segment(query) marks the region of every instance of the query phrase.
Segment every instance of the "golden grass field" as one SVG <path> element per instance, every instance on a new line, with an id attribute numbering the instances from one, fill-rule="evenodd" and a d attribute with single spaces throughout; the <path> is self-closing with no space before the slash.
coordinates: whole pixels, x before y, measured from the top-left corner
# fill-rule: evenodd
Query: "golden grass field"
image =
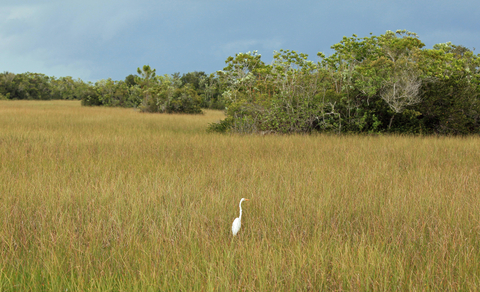
<path id="1" fill-rule="evenodd" d="M 79 101 L 0 101 L 0 291 L 378 291 L 413 290 L 422 291 L 480 290 L 480 138 L 375 136 L 292 135 L 243 136 L 206 133 L 206 125 L 224 117 L 220 111 L 206 111 L 205 116 L 142 114 L 132 109 L 93 107 L 81 107 Z M 232 237 L 231 224 L 238 215 L 238 203 L 242 196 L 251 200 L 243 203 L 242 227 L 237 237 Z"/>

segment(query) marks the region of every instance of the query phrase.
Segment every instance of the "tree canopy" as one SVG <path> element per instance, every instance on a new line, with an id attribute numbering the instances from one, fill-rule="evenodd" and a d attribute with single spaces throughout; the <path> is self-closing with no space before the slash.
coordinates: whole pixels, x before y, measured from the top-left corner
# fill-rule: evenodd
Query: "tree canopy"
<path id="1" fill-rule="evenodd" d="M 320 52 L 316 61 L 309 60 L 308 55 L 292 50 L 274 51 L 273 61 L 267 65 L 257 51 L 236 54 L 227 58 L 225 68 L 211 74 L 200 71 L 160 75 L 148 65 L 138 68 L 136 74 L 130 74 L 123 80 L 103 79 L 93 83 L 67 77 L 56 78 L 37 73 L 16 74 L 9 72 L 0 73 L 0 99 L 80 99 L 85 106 L 116 106 L 137 108 L 143 112 L 176 113 L 202 113 L 201 108 L 225 109 L 226 119 L 209 126 L 210 131 L 249 133 L 309 133 L 313 132 L 356 133 L 466 134 L 480 134 L 480 58 L 471 49 L 450 43 L 439 43 L 429 50 L 415 33 L 403 30 L 375 36 L 359 37 L 355 35 L 342 38 L 340 42 L 331 46 L 333 52 L 329 57 Z"/>

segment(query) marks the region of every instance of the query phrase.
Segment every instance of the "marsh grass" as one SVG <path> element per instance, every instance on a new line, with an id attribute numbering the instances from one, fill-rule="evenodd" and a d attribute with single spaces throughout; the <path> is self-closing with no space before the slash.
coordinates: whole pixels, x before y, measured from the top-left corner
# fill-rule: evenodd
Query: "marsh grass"
<path id="1" fill-rule="evenodd" d="M 0 101 L 0 291 L 193 291 L 410 290 L 480 290 L 480 250 L 480 138 L 324 136 L 249 136 L 212 134 L 205 131 L 207 124 L 222 118 L 222 112 L 208 110 L 204 116 L 143 114 L 130 109 L 83 107 L 77 101 Z M 236 238 L 232 238 L 230 228 L 234 218 L 238 216 L 238 202 L 243 196 L 252 200 L 243 204 L 242 228 Z"/>

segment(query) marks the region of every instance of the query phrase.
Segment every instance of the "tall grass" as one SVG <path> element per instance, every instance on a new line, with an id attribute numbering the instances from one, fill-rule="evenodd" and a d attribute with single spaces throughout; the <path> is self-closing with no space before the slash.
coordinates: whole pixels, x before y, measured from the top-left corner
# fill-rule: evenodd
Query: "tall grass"
<path id="1" fill-rule="evenodd" d="M 222 112 L 212 111 L 198 116 L 142 114 L 130 109 L 81 107 L 78 101 L 0 101 L 0 291 L 86 291 L 195 291 L 404 290 L 480 290 L 480 139 L 476 137 L 464 138 L 327 136 L 233 136 L 205 133 L 206 125 L 221 118 Z M 230 230 L 234 218 L 238 216 L 238 202 L 243 196 L 252 200 L 243 203 L 242 229 L 234 239 Z"/>

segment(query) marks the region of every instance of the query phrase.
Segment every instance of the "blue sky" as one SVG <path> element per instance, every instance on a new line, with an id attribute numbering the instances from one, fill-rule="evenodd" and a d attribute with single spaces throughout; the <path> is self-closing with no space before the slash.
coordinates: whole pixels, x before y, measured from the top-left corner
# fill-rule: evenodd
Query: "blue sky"
<path id="1" fill-rule="evenodd" d="M 368 36 L 370 32 L 377 36 L 388 30 L 406 29 L 417 33 L 422 41 L 430 48 L 437 43 L 449 42 L 480 50 L 480 6 L 477 0 L 437 1 L 389 1 L 371 0 L 355 1 L 339 0 L 335 1 L 283 0 L 219 0 L 133 1 L 71 0 L 0 1 L 0 72 L 7 71 L 16 73 L 35 72 L 57 77 L 70 76 L 88 81 L 110 78 L 122 81 L 127 75 L 135 73 L 137 68 L 147 64 L 156 69 L 158 74 L 185 73 L 193 71 L 203 71 L 210 73 L 223 68 L 225 59 L 239 52 L 258 50 L 264 62 L 270 63 L 274 50 L 289 49 L 309 54 L 314 61 L 318 52 L 331 53 L 330 46 L 340 41 L 343 36 Z"/>

